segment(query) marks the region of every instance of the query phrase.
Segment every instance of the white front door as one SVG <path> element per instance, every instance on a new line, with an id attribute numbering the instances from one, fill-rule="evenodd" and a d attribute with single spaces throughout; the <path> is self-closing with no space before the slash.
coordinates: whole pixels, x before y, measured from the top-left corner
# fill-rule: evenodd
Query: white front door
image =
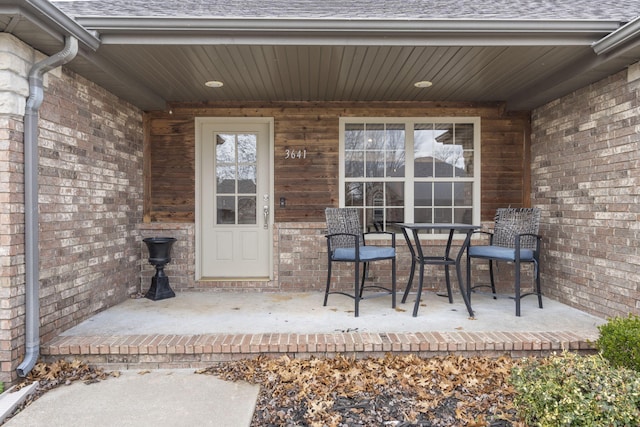
<path id="1" fill-rule="evenodd" d="M 196 235 L 196 279 L 267 279 L 271 278 L 272 252 L 272 182 L 271 177 L 272 119 L 216 118 L 197 118 L 196 125 L 197 200 Z"/>

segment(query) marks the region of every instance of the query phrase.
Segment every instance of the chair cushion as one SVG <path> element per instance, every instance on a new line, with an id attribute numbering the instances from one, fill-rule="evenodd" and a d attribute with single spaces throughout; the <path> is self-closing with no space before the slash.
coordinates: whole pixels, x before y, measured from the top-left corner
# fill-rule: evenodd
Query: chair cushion
<path id="1" fill-rule="evenodd" d="M 515 261 L 515 249 L 506 247 L 485 245 L 480 245 L 478 246 L 472 246 L 468 248 L 468 253 L 470 257 L 474 257 L 510 261 Z M 530 249 L 520 249 L 520 261 L 534 261 L 534 251 Z"/>
<path id="2" fill-rule="evenodd" d="M 369 261 L 378 259 L 393 258 L 396 254 L 395 248 L 391 247 L 371 246 L 360 246 L 359 251 L 360 261 Z M 333 260 L 346 261 L 355 261 L 355 248 L 336 248 L 333 254 Z"/>

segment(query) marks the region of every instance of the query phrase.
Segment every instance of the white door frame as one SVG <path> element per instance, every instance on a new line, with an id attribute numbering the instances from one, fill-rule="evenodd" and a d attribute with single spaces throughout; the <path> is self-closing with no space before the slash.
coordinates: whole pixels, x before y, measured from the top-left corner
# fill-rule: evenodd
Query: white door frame
<path id="1" fill-rule="evenodd" d="M 269 129 L 268 133 L 269 145 L 269 158 L 268 162 L 269 166 L 269 177 L 268 190 L 270 195 L 269 200 L 269 212 L 268 223 L 270 232 L 268 238 L 270 242 L 268 246 L 268 254 L 269 264 L 268 280 L 273 280 L 273 254 L 274 194 L 274 118 L 270 117 L 195 117 L 195 124 L 195 226 L 195 280 L 216 280 L 216 278 L 202 277 L 201 255 L 202 251 L 202 232 L 201 227 L 202 215 L 201 211 L 202 207 L 201 195 L 203 190 L 201 181 L 202 167 L 202 160 L 203 126 L 220 124 L 229 125 L 267 124 Z M 219 280 L 233 280 L 233 278 L 226 277 Z M 238 277 L 238 280 L 246 280 L 242 277 Z M 260 280 L 258 279 L 245 279 L 248 280 Z"/>

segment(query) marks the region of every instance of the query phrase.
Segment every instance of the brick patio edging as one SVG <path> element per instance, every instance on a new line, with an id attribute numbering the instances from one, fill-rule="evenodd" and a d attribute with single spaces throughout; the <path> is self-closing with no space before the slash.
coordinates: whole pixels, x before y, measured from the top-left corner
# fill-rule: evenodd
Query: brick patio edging
<path id="1" fill-rule="evenodd" d="M 321 357 L 332 357 L 338 354 L 347 354 L 356 358 L 379 357 L 389 353 L 415 353 L 422 357 L 442 356 L 449 354 L 496 357 L 507 355 L 516 358 L 545 355 L 566 350 L 589 353 L 594 351 L 594 342 L 598 336 L 582 336 L 568 332 L 446 332 L 402 333 L 366 333 L 354 332 L 319 334 L 236 334 L 160 335 L 100 336 L 86 337 L 60 336 L 43 346 L 41 352 L 44 361 L 50 362 L 59 359 L 80 359 L 92 365 L 108 369 L 125 369 L 202 368 L 218 362 L 251 358 L 263 355 L 278 357 L 285 355 L 298 358 Z"/>

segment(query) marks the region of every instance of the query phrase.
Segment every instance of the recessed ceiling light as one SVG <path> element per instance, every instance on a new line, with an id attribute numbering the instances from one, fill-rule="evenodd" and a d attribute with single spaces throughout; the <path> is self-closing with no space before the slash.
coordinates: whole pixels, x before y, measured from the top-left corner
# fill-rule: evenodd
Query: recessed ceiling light
<path id="1" fill-rule="evenodd" d="M 205 86 L 213 88 L 219 88 L 223 86 L 223 82 L 214 80 L 210 81 L 205 82 Z"/>
<path id="2" fill-rule="evenodd" d="M 426 80 L 424 81 L 419 81 L 415 83 L 414 84 L 415 87 L 420 88 L 427 88 L 432 86 L 432 82 L 430 81 L 426 81 Z"/>

